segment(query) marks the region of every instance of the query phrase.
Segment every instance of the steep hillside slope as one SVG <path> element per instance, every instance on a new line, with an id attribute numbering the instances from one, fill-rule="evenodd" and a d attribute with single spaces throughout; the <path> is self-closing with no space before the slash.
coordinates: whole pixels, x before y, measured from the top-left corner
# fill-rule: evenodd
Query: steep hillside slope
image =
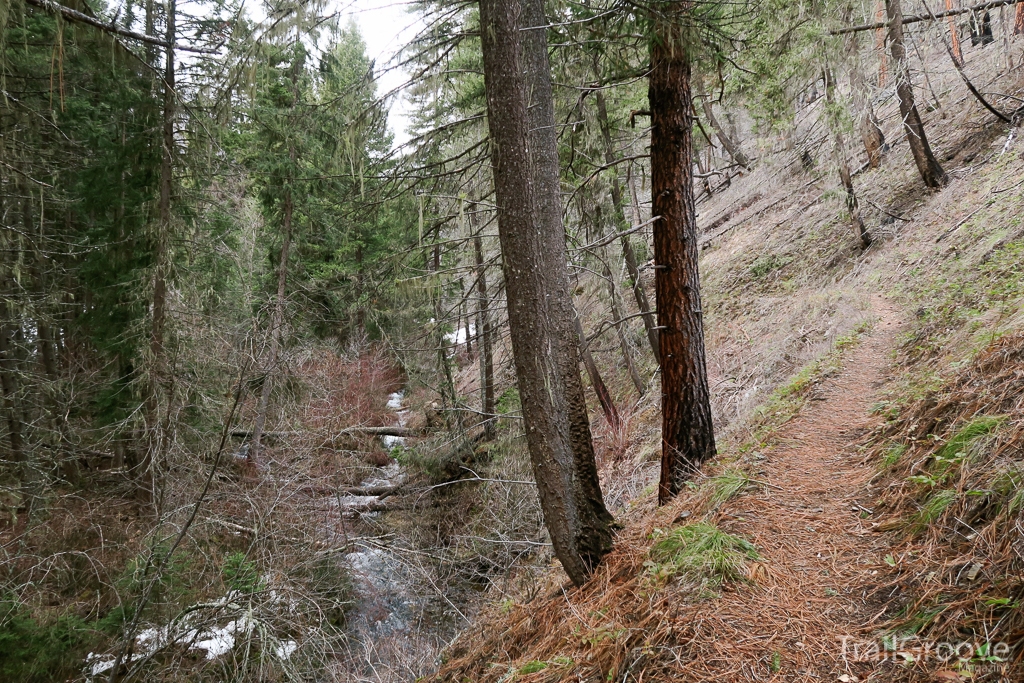
<path id="1" fill-rule="evenodd" d="M 764 153 L 759 168 L 701 207 L 704 276 L 710 367 L 722 453 L 683 497 L 656 510 L 651 482 L 657 448 L 656 404 L 640 404 L 626 454 L 606 471 L 605 484 L 627 524 L 614 552 L 587 586 L 573 590 L 552 570 L 545 593 L 521 604 L 508 597 L 450 647 L 438 681 L 914 680 L 1020 680 L 1024 629 L 1020 576 L 1024 549 L 1024 341 L 1024 154 L 1015 129 L 997 123 L 972 101 L 960 99 L 930 114 L 928 122 L 952 181 L 941 192 L 926 192 L 916 176 L 891 99 L 882 110 L 892 148 L 880 169 L 861 172 L 856 180 L 875 243 L 862 254 L 830 176 L 801 170 L 794 153 Z"/>

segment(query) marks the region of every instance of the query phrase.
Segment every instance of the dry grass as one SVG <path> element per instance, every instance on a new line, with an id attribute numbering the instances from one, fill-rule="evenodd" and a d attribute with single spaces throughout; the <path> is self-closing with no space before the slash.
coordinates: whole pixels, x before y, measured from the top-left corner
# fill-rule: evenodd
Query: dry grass
<path id="1" fill-rule="evenodd" d="M 900 615 L 886 623 L 887 630 L 935 640 L 977 638 L 1013 645 L 1019 663 L 1024 637 L 1024 616 L 1020 608 L 1024 562 L 1024 344 L 1024 333 L 1018 332 L 1001 337 L 944 379 L 939 386 L 902 408 L 879 432 L 872 454 L 883 462 L 885 484 L 877 511 L 884 517 L 879 526 L 901 531 L 904 538 L 892 551 L 903 586 L 910 596 Z"/>

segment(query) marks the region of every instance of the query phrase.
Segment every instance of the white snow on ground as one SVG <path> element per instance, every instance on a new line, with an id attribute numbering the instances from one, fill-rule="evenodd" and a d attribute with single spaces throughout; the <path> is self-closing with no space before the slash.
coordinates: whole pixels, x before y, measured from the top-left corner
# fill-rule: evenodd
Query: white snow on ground
<path id="1" fill-rule="evenodd" d="M 204 638 L 193 643 L 190 648 L 206 650 L 206 660 L 213 660 L 225 654 L 233 649 L 237 635 L 249 635 L 254 628 L 254 623 L 248 617 L 244 616 L 236 621 L 231 621 L 221 628 L 215 628 L 201 634 Z"/>
<path id="2" fill-rule="evenodd" d="M 284 641 L 275 646 L 274 653 L 279 659 L 286 660 L 298 649 L 298 643 L 292 639 L 287 641 Z"/>
<path id="3" fill-rule="evenodd" d="M 465 344 L 467 339 L 466 328 L 461 325 L 457 330 L 445 334 L 444 337 L 448 343 L 456 345 L 461 345 Z M 470 323 L 469 328 L 469 335 L 473 336 L 476 332 L 474 323 Z"/>
<path id="4" fill-rule="evenodd" d="M 256 628 L 256 622 L 248 609 L 235 602 L 241 596 L 233 590 L 218 600 L 202 605 L 214 609 L 227 609 L 242 614 L 223 625 L 206 628 L 196 628 L 191 614 L 162 627 L 149 627 L 138 632 L 130 661 L 137 661 L 148 657 L 165 647 L 176 644 L 187 645 L 189 650 L 204 650 L 206 660 L 215 660 L 231 651 L 239 639 L 250 636 Z M 93 681 L 114 667 L 115 657 L 109 654 L 89 653 L 85 659 L 85 681 Z M 298 642 L 289 640 L 276 643 L 273 647 L 273 654 L 281 660 L 287 660 L 298 648 Z M 293 600 L 278 597 L 276 591 L 272 591 L 271 601 L 292 604 Z"/>

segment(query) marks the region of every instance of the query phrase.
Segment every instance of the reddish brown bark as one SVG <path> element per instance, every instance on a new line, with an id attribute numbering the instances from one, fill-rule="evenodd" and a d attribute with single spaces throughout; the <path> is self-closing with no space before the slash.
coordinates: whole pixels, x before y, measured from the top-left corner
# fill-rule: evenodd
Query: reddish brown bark
<path id="1" fill-rule="evenodd" d="M 651 152 L 652 214 L 660 218 L 654 223 L 654 239 L 657 307 L 662 359 L 662 454 L 659 502 L 664 504 L 677 493 L 699 465 L 716 453 L 706 367 L 698 263 L 696 214 L 693 194 L 692 149 L 693 107 L 691 85 L 691 65 L 683 27 L 693 3 L 659 3 L 651 18 L 654 23 L 650 45 L 651 69 L 648 91 L 652 124 Z"/>

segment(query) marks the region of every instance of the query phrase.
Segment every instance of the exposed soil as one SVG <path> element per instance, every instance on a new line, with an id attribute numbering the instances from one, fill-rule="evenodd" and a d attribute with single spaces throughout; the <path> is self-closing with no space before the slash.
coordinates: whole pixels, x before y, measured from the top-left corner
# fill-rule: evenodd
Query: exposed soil
<path id="1" fill-rule="evenodd" d="M 854 662 L 854 644 L 858 649 L 856 658 L 863 658 L 872 627 L 883 616 L 892 588 L 879 589 L 888 568 L 884 561 L 888 544 L 872 530 L 868 515 L 872 502 L 863 498 L 870 479 L 878 472 L 857 449 L 862 437 L 881 420 L 870 412 L 885 379 L 900 318 L 893 305 L 878 295 L 872 302 L 877 322 L 859 345 L 850 351 L 838 373 L 821 381 L 798 416 L 778 431 L 772 448 L 766 451 L 758 478 L 762 491 L 730 500 L 721 510 L 720 527 L 754 541 L 763 559 L 750 574 L 761 589 L 753 595 L 747 590 L 726 592 L 707 609 L 706 637 L 693 640 L 689 665 L 684 669 L 703 679 L 814 680 L 833 680 L 842 675 L 863 677 L 871 664 Z M 758 649 L 764 654 L 751 663 L 749 656 Z M 769 672 L 763 669 L 767 657 Z"/>

